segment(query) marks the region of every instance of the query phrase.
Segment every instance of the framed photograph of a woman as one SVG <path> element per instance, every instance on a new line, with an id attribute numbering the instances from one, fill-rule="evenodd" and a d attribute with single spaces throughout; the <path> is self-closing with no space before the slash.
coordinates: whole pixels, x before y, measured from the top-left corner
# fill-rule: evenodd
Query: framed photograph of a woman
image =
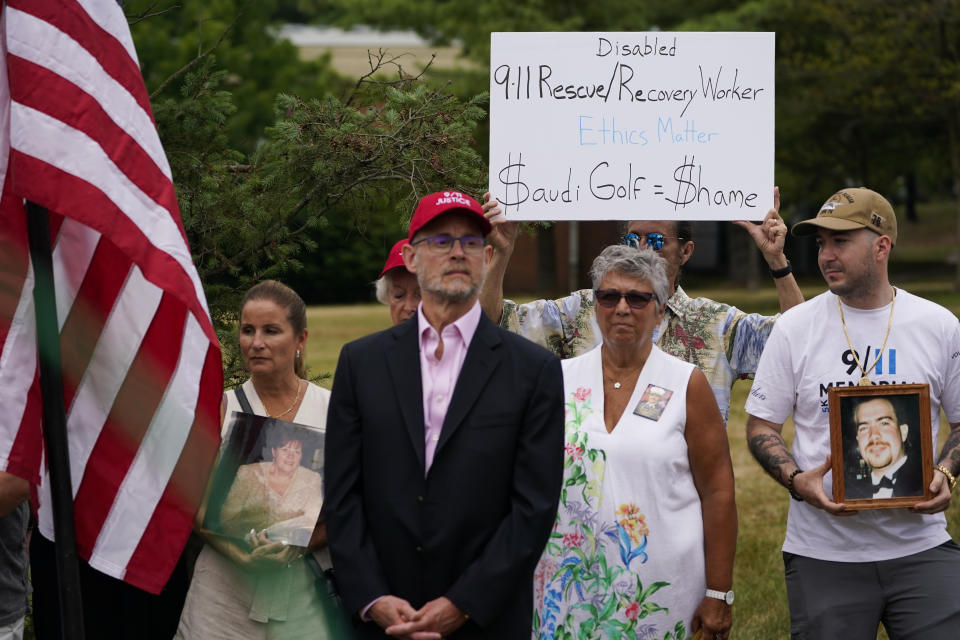
<path id="1" fill-rule="evenodd" d="M 245 541 L 264 535 L 269 539 L 296 546 L 307 546 L 318 519 L 322 505 L 323 432 L 318 428 L 234 411 L 213 477 L 202 528 L 216 534 Z"/>
<path id="2" fill-rule="evenodd" d="M 933 473 L 929 387 L 926 383 L 905 385 L 884 385 L 830 388 L 829 397 L 834 501 L 844 503 L 853 509 L 870 509 L 906 507 L 932 497 L 928 490 Z"/>

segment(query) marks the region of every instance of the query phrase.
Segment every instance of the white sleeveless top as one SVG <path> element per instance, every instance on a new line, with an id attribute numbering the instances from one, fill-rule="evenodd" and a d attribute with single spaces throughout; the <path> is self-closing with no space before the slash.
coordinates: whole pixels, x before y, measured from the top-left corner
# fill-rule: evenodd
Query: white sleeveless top
<path id="1" fill-rule="evenodd" d="M 325 433 L 327 411 L 331 392 L 315 384 L 308 382 L 304 397 L 294 418 L 284 417 L 293 422 L 317 428 Z M 241 385 L 246 395 L 254 414 L 264 416 L 268 415 L 254 387 L 252 380 L 247 380 Z M 230 422 L 232 411 L 242 411 L 234 390 L 226 392 L 227 404 L 224 422 L 222 426 L 221 436 L 225 436 Z"/>

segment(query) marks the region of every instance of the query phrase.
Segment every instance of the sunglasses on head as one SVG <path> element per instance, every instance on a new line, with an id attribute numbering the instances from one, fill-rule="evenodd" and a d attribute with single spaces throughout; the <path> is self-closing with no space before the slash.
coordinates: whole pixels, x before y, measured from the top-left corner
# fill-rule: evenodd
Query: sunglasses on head
<path id="1" fill-rule="evenodd" d="M 622 298 L 625 298 L 630 308 L 639 310 L 645 308 L 650 301 L 657 299 L 655 294 L 651 292 L 642 292 L 634 291 L 624 292 L 614 289 L 598 289 L 594 291 L 596 302 L 601 306 L 607 308 L 612 308 L 617 306 Z"/>
<path id="2" fill-rule="evenodd" d="M 645 240 L 646 245 L 656 251 L 661 251 L 667 239 L 676 239 L 681 242 L 683 237 L 665 236 L 664 234 L 657 232 L 646 234 L 638 234 L 631 232 L 624 235 L 621 239 L 621 244 L 632 247 L 636 249 L 640 249 Z"/>

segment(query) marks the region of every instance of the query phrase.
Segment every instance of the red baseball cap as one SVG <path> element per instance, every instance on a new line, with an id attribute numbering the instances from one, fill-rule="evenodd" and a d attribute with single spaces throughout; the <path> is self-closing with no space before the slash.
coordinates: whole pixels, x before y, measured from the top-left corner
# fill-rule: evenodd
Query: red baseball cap
<path id="1" fill-rule="evenodd" d="M 396 268 L 402 268 L 406 269 L 402 254 L 402 249 L 404 245 L 408 244 L 408 240 L 404 238 L 395 243 L 388 254 L 386 261 L 380 275 L 381 278 L 389 271 Z"/>
<path id="2" fill-rule="evenodd" d="M 481 205 L 474 199 L 457 191 L 448 190 L 430 194 L 421 198 L 410 224 L 408 238 L 411 242 L 416 233 L 434 219 L 442 214 L 453 211 L 461 211 L 474 214 L 481 225 L 485 236 L 490 233 L 492 226 L 488 219 L 484 216 Z"/>

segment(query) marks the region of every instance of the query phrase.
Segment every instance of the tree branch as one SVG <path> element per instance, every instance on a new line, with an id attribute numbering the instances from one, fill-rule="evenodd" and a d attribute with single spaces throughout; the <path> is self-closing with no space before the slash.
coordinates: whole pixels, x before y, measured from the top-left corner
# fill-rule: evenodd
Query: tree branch
<path id="1" fill-rule="evenodd" d="M 211 53 L 216 50 L 236 24 L 243 13 L 244 8 L 241 8 L 234 19 L 224 30 L 214 44 L 204 52 L 199 52 L 195 58 L 165 79 L 149 96 L 151 101 L 155 99 L 169 84 L 190 70 Z"/>
<path id="2" fill-rule="evenodd" d="M 180 5 L 175 4 L 163 10 L 152 12 L 152 10 L 158 3 L 157 1 L 153 1 L 149 6 L 139 13 L 129 14 L 125 14 L 129 26 L 132 26 L 148 18 L 162 15 L 174 9 L 180 8 Z"/>

